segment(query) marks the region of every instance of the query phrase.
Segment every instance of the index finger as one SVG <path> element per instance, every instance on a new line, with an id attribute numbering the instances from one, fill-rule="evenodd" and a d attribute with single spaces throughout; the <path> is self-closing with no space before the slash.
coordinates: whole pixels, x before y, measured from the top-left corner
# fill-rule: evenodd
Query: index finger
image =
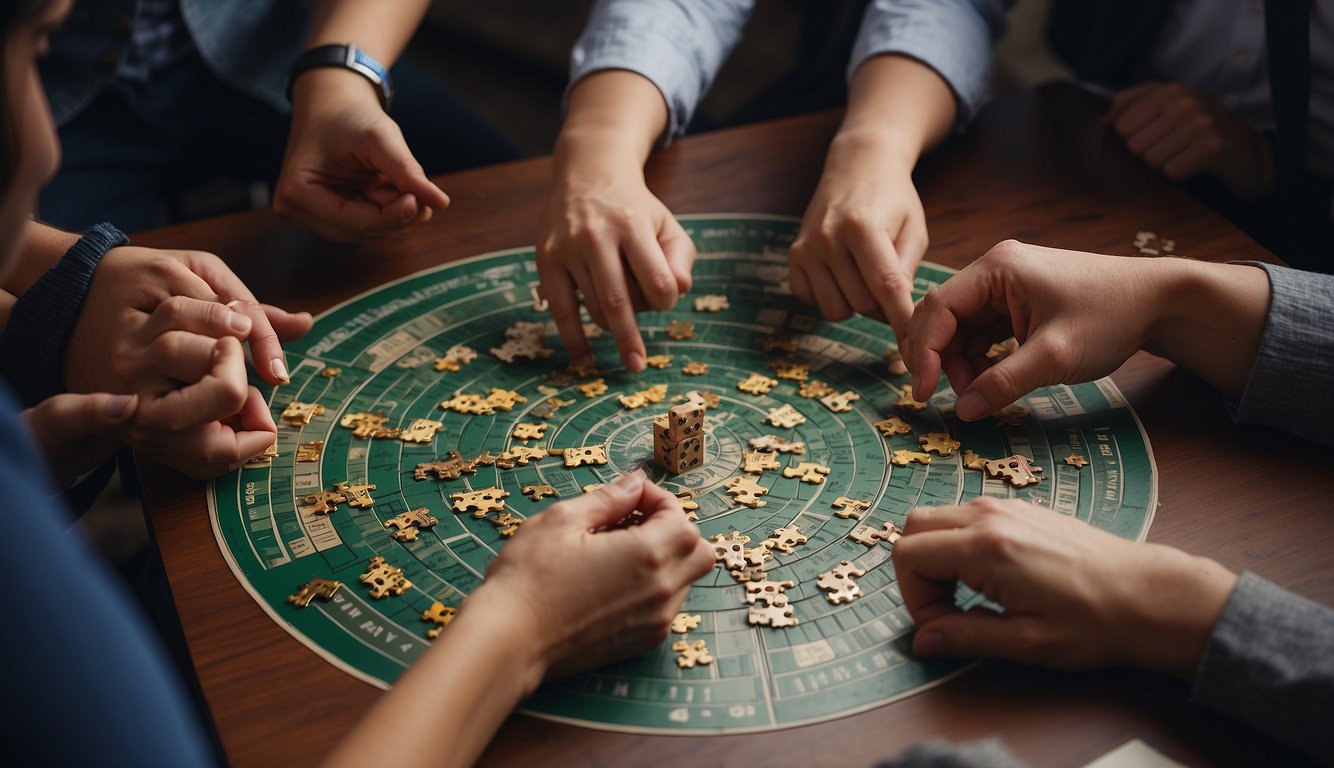
<path id="1" fill-rule="evenodd" d="M 593 355 L 584 331 L 574 284 L 570 276 L 562 265 L 545 258 L 537 261 L 542 295 L 547 301 L 549 311 L 565 344 L 572 363 L 583 365 L 592 365 Z"/>
<path id="2" fill-rule="evenodd" d="M 920 402 L 934 392 L 939 382 L 942 354 L 948 350 L 954 342 L 962 320 L 976 316 L 988 309 L 992 299 L 992 287 L 985 271 L 973 263 L 938 286 L 930 289 L 918 304 L 909 324 L 910 351 L 911 359 L 907 366 L 913 371 L 913 394 Z"/>
<path id="3" fill-rule="evenodd" d="M 861 274 L 881 311 L 894 331 L 896 339 L 904 338 L 914 309 L 911 293 L 913 283 L 911 273 L 916 264 L 907 264 L 897 249 L 888 232 L 879 229 L 871 230 L 856 227 L 848 244 Z"/>
<path id="4" fill-rule="evenodd" d="M 589 271 L 596 294 L 595 300 L 599 305 L 628 370 L 635 372 L 642 370 L 645 364 L 644 346 L 633 311 L 633 302 L 626 281 L 626 277 L 617 245 L 601 243 L 595 246 L 593 262 Z"/>
<path id="5" fill-rule="evenodd" d="M 948 529 L 905 535 L 894 544 L 893 560 L 898 587 L 905 607 L 920 627 L 941 614 L 956 611 L 955 596 L 963 565 L 967 561 L 969 532 L 959 529 Z"/>

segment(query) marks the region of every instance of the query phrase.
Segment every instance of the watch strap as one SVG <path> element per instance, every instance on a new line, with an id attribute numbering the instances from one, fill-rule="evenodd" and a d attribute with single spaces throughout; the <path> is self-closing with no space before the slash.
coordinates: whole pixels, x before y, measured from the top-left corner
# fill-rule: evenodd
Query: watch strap
<path id="1" fill-rule="evenodd" d="M 288 79 L 287 94 L 290 102 L 293 84 L 298 76 L 311 69 L 328 67 L 349 69 L 365 77 L 375 88 L 383 108 L 387 112 L 392 104 L 394 93 L 391 75 L 386 67 L 368 53 L 350 43 L 321 45 L 307 50 L 296 61 L 291 68 Z"/>

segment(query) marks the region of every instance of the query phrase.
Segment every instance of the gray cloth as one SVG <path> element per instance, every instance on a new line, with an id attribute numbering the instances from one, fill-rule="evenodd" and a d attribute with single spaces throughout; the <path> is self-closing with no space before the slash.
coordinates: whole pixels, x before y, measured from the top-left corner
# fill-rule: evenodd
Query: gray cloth
<path id="1" fill-rule="evenodd" d="M 926 740 L 913 745 L 895 757 L 878 763 L 877 768 L 1026 768 L 1027 764 L 1014 757 L 999 739 L 992 738 L 955 744 L 938 739 Z"/>
<path id="2" fill-rule="evenodd" d="M 1311 273 L 1272 265 L 1255 263 L 1268 273 L 1271 287 L 1270 307 L 1257 357 L 1240 401 L 1231 409 L 1237 424 L 1257 424 L 1273 426 L 1325 445 L 1334 445 L 1334 282 L 1334 275 Z"/>
<path id="3" fill-rule="evenodd" d="M 1264 732 L 1289 745 L 1309 753 L 1328 765 L 1334 761 L 1334 610 L 1301 597 L 1247 572 L 1243 573 L 1211 635 L 1194 680 L 1191 702 L 1217 711 Z"/>

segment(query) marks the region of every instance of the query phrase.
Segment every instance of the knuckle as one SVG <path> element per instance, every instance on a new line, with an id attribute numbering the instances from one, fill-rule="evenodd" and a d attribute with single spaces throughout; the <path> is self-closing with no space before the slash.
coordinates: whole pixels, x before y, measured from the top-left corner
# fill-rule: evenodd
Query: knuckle
<path id="1" fill-rule="evenodd" d="M 1007 239 L 993 246 L 983 258 L 1001 267 L 1011 267 L 1019 265 L 1022 261 L 1024 256 L 1024 245 L 1016 239 Z"/>
<path id="2" fill-rule="evenodd" d="M 902 271 L 894 270 L 888 270 L 877 275 L 875 285 L 881 295 L 895 295 L 907 293 L 912 289 L 912 278 Z"/>

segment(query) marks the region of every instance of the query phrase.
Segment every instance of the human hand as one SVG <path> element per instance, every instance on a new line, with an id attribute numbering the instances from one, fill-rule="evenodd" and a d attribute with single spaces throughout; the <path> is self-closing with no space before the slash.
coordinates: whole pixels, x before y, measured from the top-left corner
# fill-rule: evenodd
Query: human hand
<path id="1" fill-rule="evenodd" d="M 428 179 L 409 149 L 398 125 L 386 114 L 362 77 L 347 70 L 325 68 L 306 71 L 296 80 L 293 89 L 293 118 L 281 174 L 275 190 L 273 208 L 276 213 L 332 241 L 355 241 L 375 238 L 430 219 L 434 210 L 449 206 L 449 197 Z"/>
<path id="2" fill-rule="evenodd" d="M 1083 669 L 1122 664 L 1191 678 L 1237 578 L 1216 563 L 1168 547 L 1128 541 L 1047 509 L 1023 501 L 980 498 L 958 507 L 920 508 L 910 513 L 902 538 L 894 545 L 893 560 L 904 604 L 917 625 L 913 651 L 923 657 L 993 657 L 1063 669 Z M 982 593 L 1005 608 L 999 614 L 983 607 L 961 612 L 954 603 L 958 581 Z"/>
<path id="3" fill-rule="evenodd" d="M 649 191 L 637 166 L 627 163 L 624 169 L 557 174 L 559 180 L 548 198 L 540 223 L 536 259 L 543 293 L 572 361 L 591 366 L 593 358 L 579 315 L 579 293 L 594 323 L 611 332 L 627 368 L 634 373 L 645 368 L 645 348 L 634 314 L 648 309 L 668 310 L 691 289 L 691 270 L 696 254 L 693 242 L 667 208 Z"/>
<path id="4" fill-rule="evenodd" d="M 150 365 L 143 358 L 154 341 L 168 330 L 248 339 L 258 373 L 271 384 L 286 382 L 288 375 L 280 342 L 298 337 L 310 328 L 312 320 L 308 313 L 292 313 L 261 303 L 220 258 L 207 252 L 124 247 L 111 249 L 98 266 L 69 342 L 63 378 L 71 392 L 137 393 L 146 375 L 156 379 L 163 368 Z"/>
<path id="5" fill-rule="evenodd" d="M 509 610 L 529 618 L 530 636 L 541 649 L 538 655 L 546 677 L 554 679 L 651 649 L 668 637 L 671 622 L 694 581 L 710 571 L 714 563 L 713 551 L 685 516 L 676 498 L 637 471 L 594 493 L 554 505 L 527 521 L 490 566 L 483 586 L 468 601 L 485 600 L 484 593 L 505 601 Z M 640 525 L 599 532 L 593 532 L 618 522 L 637 509 L 645 516 Z"/>
<path id="6" fill-rule="evenodd" d="M 1131 152 L 1171 180 L 1181 182 L 1206 173 L 1218 178 L 1235 196 L 1254 201 L 1272 193 L 1274 182 L 1274 164 L 1271 149 L 1263 137 L 1200 88 L 1178 83 L 1148 82 L 1117 92 L 1104 118 L 1125 141 Z"/>
<path id="7" fill-rule="evenodd" d="M 229 472 L 275 443 L 277 431 L 266 402 L 257 389 L 247 384 L 244 354 L 239 341 L 228 335 L 214 340 L 204 335 L 175 332 L 162 336 L 155 346 L 164 367 L 162 378 L 156 383 L 149 381 L 139 393 L 139 406 L 134 418 L 122 431 L 122 437 L 136 451 L 200 481 Z"/>
<path id="8" fill-rule="evenodd" d="M 904 339 L 913 309 L 911 293 L 914 273 L 929 244 L 924 211 L 911 177 L 913 159 L 905 157 L 882 136 L 841 132 L 831 145 L 820 184 L 804 216 L 800 231 L 790 250 L 790 283 L 795 297 L 818 308 L 831 322 L 847 319 L 853 312 L 891 324 L 898 339 Z"/>
<path id="9" fill-rule="evenodd" d="M 1156 322 L 1171 297 L 1170 284 L 1160 277 L 1174 267 L 1173 260 L 1128 259 L 1004 241 L 922 298 L 912 316 L 903 357 L 912 372 L 912 394 L 922 402 L 936 390 L 942 370 L 959 396 L 954 412 L 965 421 L 973 421 L 1007 405 L 1040 386 L 1088 381 L 1109 374 L 1150 340 Z M 995 364 L 985 356 L 991 345 L 1012 336 L 1020 343 L 1016 351 Z"/>
<path id="10" fill-rule="evenodd" d="M 138 402 L 134 395 L 90 394 L 64 394 L 53 396 L 22 412 L 21 417 L 46 457 L 60 489 L 67 489 L 82 475 L 114 456 L 120 444 L 117 435 L 118 430 L 134 416 Z"/>

